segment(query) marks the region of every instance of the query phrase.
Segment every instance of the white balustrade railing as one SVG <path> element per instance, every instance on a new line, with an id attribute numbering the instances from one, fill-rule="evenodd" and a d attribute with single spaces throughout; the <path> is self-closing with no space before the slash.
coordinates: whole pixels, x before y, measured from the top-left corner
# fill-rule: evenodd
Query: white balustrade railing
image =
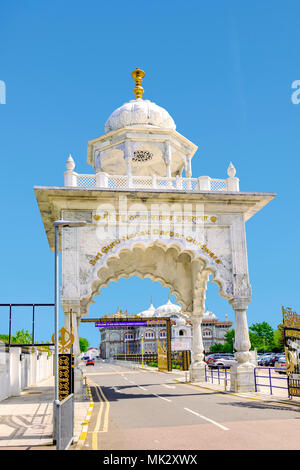
<path id="1" fill-rule="evenodd" d="M 140 190 L 140 189 L 182 191 L 190 191 L 194 192 L 209 191 L 217 192 L 228 191 L 239 192 L 239 179 L 235 177 L 235 169 L 231 162 L 226 173 L 230 176 L 226 179 L 215 179 L 205 176 L 196 178 L 180 177 L 163 177 L 155 175 L 149 176 L 117 175 L 109 175 L 103 172 L 98 172 L 95 174 L 77 174 L 74 170 L 75 165 L 71 155 L 67 162 L 67 170 L 64 174 L 64 185 L 67 187 L 76 187 L 88 190 L 98 188 Z"/>
<path id="2" fill-rule="evenodd" d="M 65 172 L 65 186 L 72 187 L 77 187 L 85 189 L 103 188 L 116 189 L 128 189 L 133 190 L 144 189 L 169 190 L 178 191 L 178 190 L 198 192 L 199 191 L 239 191 L 239 182 L 238 178 L 214 179 L 207 177 L 192 178 L 176 177 L 178 178 L 166 177 L 136 176 L 108 175 L 104 173 L 95 175 L 80 174 Z"/>
<path id="3" fill-rule="evenodd" d="M 196 192 L 203 191 L 212 191 L 216 192 L 227 191 L 239 191 L 239 179 L 235 177 L 230 177 L 226 179 L 214 179 L 209 177 L 189 178 L 179 177 L 137 176 L 109 175 L 105 173 L 98 173 L 93 175 L 85 174 L 78 174 L 74 172 L 65 172 L 65 186 L 72 187 L 78 187 L 84 189 L 104 188 L 115 189 L 128 189 L 132 190 L 147 189 L 166 190 L 181 191 L 179 190 Z"/>

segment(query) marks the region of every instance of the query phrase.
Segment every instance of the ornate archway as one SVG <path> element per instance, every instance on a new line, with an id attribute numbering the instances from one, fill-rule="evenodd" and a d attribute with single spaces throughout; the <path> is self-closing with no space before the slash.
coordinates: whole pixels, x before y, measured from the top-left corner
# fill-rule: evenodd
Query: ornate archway
<path id="1" fill-rule="evenodd" d="M 61 299 L 66 319 L 66 324 L 70 324 L 70 311 L 74 325 L 78 326 L 82 316 L 87 315 L 89 306 L 101 288 L 113 280 L 134 275 L 151 278 L 168 287 L 191 318 L 193 327 L 193 350 L 192 375 L 193 381 L 203 378 L 203 350 L 201 329 L 207 281 L 210 275 L 219 288 L 219 294 L 229 301 L 235 312 L 235 346 L 238 363 L 231 371 L 232 382 L 238 390 L 248 390 L 253 388 L 253 371 L 249 351 L 250 346 L 246 314 L 251 295 L 249 280 L 245 228 L 246 221 L 267 204 L 276 195 L 268 193 L 240 192 L 236 171 L 231 162 L 228 167 L 226 179 L 213 179 L 208 176 L 192 177 L 192 159 L 197 149 L 195 145 L 176 131 L 176 125 L 167 111 L 148 100 L 143 100 L 140 82 L 144 73 L 138 69 L 132 74 L 140 80 L 135 89 L 136 98 L 116 109 L 106 122 L 104 135 L 88 142 L 87 161 L 93 168 L 94 174 L 82 176 L 74 171 L 75 163 L 71 156 L 67 160 L 63 187 L 34 187 L 50 247 L 54 248 L 53 221 L 60 219 L 87 222 L 84 228 L 63 228 L 61 241 L 62 263 Z"/>

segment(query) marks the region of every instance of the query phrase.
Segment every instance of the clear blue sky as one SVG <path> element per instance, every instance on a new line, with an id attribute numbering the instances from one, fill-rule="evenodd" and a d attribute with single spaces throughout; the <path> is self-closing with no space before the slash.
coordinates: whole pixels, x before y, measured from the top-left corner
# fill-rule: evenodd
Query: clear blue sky
<path id="1" fill-rule="evenodd" d="M 62 185 L 66 159 L 71 152 L 76 164 L 76 171 L 89 174 L 93 169 L 86 164 L 87 141 L 104 134 L 104 123 L 112 111 L 133 97 L 131 71 L 139 66 L 146 71 L 144 97 L 166 108 L 175 120 L 178 131 L 200 147 L 193 160 L 193 174 L 225 179 L 229 161 L 234 162 L 242 191 L 275 192 L 278 196 L 246 224 L 250 280 L 254 296 L 248 310 L 248 324 L 267 321 L 275 328 L 281 321 L 281 305 L 290 306 L 300 313 L 299 296 L 299 212 L 300 106 L 292 103 L 292 82 L 300 78 L 299 44 L 300 36 L 300 5 L 298 1 L 265 0 L 235 1 L 171 0 L 144 2 L 134 0 L 105 2 L 68 0 L 50 2 L 13 0 L 0 3 L 0 80 L 6 83 L 6 104 L 0 104 L 1 208 L 1 233 L 0 303 L 53 302 L 53 255 L 50 251 L 33 191 L 33 185 Z M 90 316 L 114 312 L 118 305 L 135 314 L 147 307 L 152 293 L 154 306 L 167 302 L 168 289 L 150 281 L 131 278 L 112 284 L 97 297 Z M 216 286 L 212 285 L 208 288 L 207 305 L 222 320 L 227 313 L 233 321 L 233 312 L 226 300 L 218 298 Z M 48 311 L 37 319 L 37 339 L 49 340 L 54 328 L 52 316 Z M 94 327 L 84 325 L 79 334 L 88 338 L 92 347 L 99 344 L 99 336 Z M 14 328 L 31 328 L 31 318 L 23 312 L 17 313 Z M 7 316 L 1 308 L 1 332 L 7 332 Z"/>

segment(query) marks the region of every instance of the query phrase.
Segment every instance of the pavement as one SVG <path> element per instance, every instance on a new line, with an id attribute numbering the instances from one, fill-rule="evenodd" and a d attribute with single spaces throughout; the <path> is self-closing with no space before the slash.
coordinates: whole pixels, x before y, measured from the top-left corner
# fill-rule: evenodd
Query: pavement
<path id="1" fill-rule="evenodd" d="M 21 395 L 14 397 L 10 397 L 0 402 L 0 450 L 56 450 L 56 446 L 53 443 L 53 411 L 54 389 L 54 377 L 50 377 L 27 389 L 21 392 Z M 74 410 L 74 443 L 71 445 L 70 450 L 79 450 L 83 447 L 88 428 L 89 420 L 93 410 L 93 402 L 89 387 L 88 385 L 86 396 L 80 401 L 75 401 Z M 225 390 L 225 384 L 213 384 L 207 382 L 203 383 L 196 383 L 192 385 L 224 393 L 230 393 L 244 398 L 267 401 L 272 401 L 291 405 L 300 406 L 300 397 L 295 397 L 288 399 L 286 391 L 278 390 L 277 395 L 273 395 L 256 392 L 238 393 Z M 177 371 L 172 374 L 175 381 L 186 382 L 186 373 Z M 143 369 L 150 370 L 154 372 L 158 369 L 144 366 Z"/>
<path id="2" fill-rule="evenodd" d="M 0 450 L 56 450 L 56 445 L 53 444 L 53 412 L 54 390 L 54 377 L 50 377 L 27 389 L 21 392 L 20 396 L 10 397 L 0 402 Z M 86 424 L 86 419 L 91 402 L 91 397 L 88 395 L 80 401 L 76 401 L 74 407 L 74 446 L 78 442 L 81 435 L 83 426 Z"/>

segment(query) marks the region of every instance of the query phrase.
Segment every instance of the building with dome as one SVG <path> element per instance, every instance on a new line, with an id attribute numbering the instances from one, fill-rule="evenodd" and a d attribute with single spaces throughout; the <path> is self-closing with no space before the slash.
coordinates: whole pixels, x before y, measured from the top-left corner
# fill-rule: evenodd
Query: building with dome
<path id="1" fill-rule="evenodd" d="M 144 353 L 157 353 L 157 342 L 158 338 L 163 343 L 166 339 L 166 331 L 164 322 L 160 325 L 158 321 L 154 326 L 122 327 L 103 327 L 99 328 L 101 336 L 100 350 L 102 358 L 107 359 L 119 354 L 140 354 L 142 351 L 142 337 L 143 339 L 143 349 Z M 180 306 L 172 303 L 169 298 L 167 303 L 155 308 L 152 303 L 152 299 L 148 309 L 139 313 L 138 315 L 131 315 L 126 311 L 119 310 L 106 318 L 129 318 L 131 317 L 143 319 L 150 318 L 170 318 L 171 322 L 171 347 L 172 351 L 185 350 L 192 350 L 192 324 L 186 315 L 183 314 Z M 207 311 L 204 315 L 202 322 L 202 336 L 205 353 L 209 352 L 211 346 L 216 343 L 224 344 L 225 340 L 225 334 L 232 326 L 232 322 L 228 321 L 219 321 L 213 313 Z"/>

